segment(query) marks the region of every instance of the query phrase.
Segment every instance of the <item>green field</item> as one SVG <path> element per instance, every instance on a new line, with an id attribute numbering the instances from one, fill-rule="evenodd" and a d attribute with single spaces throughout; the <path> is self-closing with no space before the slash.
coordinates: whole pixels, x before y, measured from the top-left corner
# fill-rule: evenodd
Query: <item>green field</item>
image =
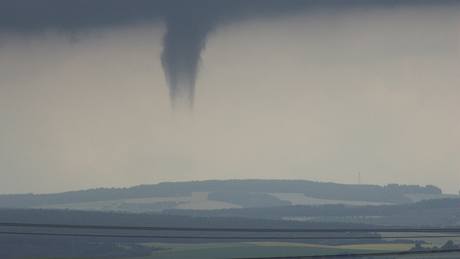
<path id="1" fill-rule="evenodd" d="M 247 242 L 245 243 L 220 243 L 198 244 L 163 244 L 155 243 L 147 245 L 161 249 L 146 257 L 142 257 L 142 259 L 155 259 L 159 258 L 172 259 L 199 258 L 209 259 L 212 258 L 228 258 L 251 257 L 260 257 L 269 256 L 274 257 L 279 256 L 324 255 L 350 253 L 360 253 L 409 250 L 413 245 L 408 244 L 371 244 L 347 246 L 331 246 L 311 244 L 280 242 Z"/>
<path id="2" fill-rule="evenodd" d="M 380 243 L 370 244 L 363 244 L 343 245 L 335 246 L 299 243 L 283 242 L 242 242 L 240 243 L 217 243 L 195 244 L 150 243 L 143 244 L 156 249 L 150 256 L 140 257 L 130 257 L 125 259 L 157 259 L 161 258 L 168 259 L 189 259 L 193 258 L 208 259 L 234 258 L 269 257 L 323 255 L 362 253 L 392 252 L 409 250 L 413 244 L 402 244 L 394 243 L 384 244 Z M 460 258 L 460 254 L 438 254 L 434 255 L 422 255 L 404 256 L 404 258 L 416 258 L 420 259 L 425 258 L 429 259 L 436 258 L 451 259 Z M 86 257 L 84 258 L 64 258 L 67 259 L 97 259 L 95 258 Z M 35 259 L 65 259 L 63 258 L 32 258 Z"/>

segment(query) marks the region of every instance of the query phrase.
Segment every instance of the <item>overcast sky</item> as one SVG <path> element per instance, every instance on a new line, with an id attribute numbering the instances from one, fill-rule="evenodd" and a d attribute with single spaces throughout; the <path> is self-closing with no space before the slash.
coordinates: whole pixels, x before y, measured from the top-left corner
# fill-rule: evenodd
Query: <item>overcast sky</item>
<path id="1" fill-rule="evenodd" d="M 51 30 L 30 34 L 11 32 L 0 36 L 0 193 L 37 192 L 52 192 L 97 187 L 127 186 L 165 181 L 247 178 L 279 178 L 358 183 L 358 171 L 364 184 L 434 184 L 449 192 L 458 192 L 460 185 L 460 27 L 460 9 L 432 6 L 408 7 L 394 9 L 354 9 L 338 12 L 320 12 L 306 15 L 300 14 L 274 19 L 257 19 L 220 26 L 210 36 L 202 56 L 201 68 L 197 79 L 194 110 L 190 112 L 175 112 L 171 109 L 169 95 L 160 59 L 165 28 L 162 24 L 141 23 L 90 29 L 72 34 Z"/>

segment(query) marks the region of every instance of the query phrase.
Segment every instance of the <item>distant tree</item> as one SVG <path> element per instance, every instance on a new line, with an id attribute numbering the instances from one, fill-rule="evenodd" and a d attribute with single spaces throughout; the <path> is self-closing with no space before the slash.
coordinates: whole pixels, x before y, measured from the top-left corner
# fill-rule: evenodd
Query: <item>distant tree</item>
<path id="1" fill-rule="evenodd" d="M 441 248 L 441 249 L 445 250 L 460 249 L 460 245 L 459 244 L 455 244 L 452 240 L 448 240 Z"/>
<path id="2" fill-rule="evenodd" d="M 421 245 L 424 243 L 420 241 L 416 241 L 414 245 L 415 246 L 411 248 L 410 251 L 423 251 L 427 249 Z"/>

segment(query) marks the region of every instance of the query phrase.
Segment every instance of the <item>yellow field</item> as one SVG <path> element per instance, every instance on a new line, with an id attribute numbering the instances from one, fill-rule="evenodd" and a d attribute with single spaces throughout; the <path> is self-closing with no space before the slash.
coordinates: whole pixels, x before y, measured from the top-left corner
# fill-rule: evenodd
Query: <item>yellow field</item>
<path id="1" fill-rule="evenodd" d="M 385 244 L 379 243 L 377 244 L 360 244 L 346 245 L 336 246 L 336 248 L 350 249 L 357 250 L 370 250 L 389 251 L 401 251 L 408 250 L 413 247 L 413 244 L 394 244 L 396 243 L 389 244 Z"/>

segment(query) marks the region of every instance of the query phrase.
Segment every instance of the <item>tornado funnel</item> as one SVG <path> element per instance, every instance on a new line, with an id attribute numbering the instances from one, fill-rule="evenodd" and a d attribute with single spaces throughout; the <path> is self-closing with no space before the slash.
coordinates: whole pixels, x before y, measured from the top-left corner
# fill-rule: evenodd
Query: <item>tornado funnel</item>
<path id="1" fill-rule="evenodd" d="M 171 104 L 174 109 L 182 108 L 183 109 L 192 109 L 194 100 L 195 88 L 195 83 L 199 69 L 201 57 L 201 53 L 205 46 L 207 36 L 211 29 L 211 23 L 209 19 L 197 13 L 184 13 L 183 12 L 166 17 L 166 31 L 163 43 L 164 47 L 162 55 L 162 63 L 169 89 Z"/>

